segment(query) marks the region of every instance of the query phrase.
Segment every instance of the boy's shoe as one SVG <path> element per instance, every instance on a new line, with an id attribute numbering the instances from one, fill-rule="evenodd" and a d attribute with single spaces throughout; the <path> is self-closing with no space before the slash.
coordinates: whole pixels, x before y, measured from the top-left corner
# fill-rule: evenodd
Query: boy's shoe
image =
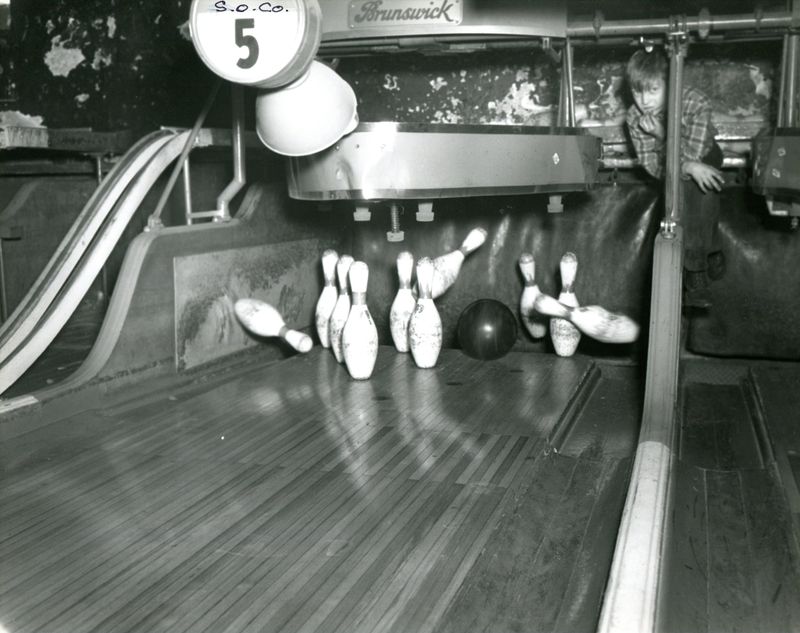
<path id="1" fill-rule="evenodd" d="M 707 277 L 705 271 L 685 271 L 684 282 L 685 287 L 684 300 L 684 305 L 688 307 L 699 308 L 706 308 L 710 307 L 712 303 Z"/>
<path id="2" fill-rule="evenodd" d="M 707 273 L 709 278 L 715 281 L 724 277 L 726 270 L 726 260 L 723 251 L 717 251 L 708 255 L 707 261 L 708 263 Z"/>

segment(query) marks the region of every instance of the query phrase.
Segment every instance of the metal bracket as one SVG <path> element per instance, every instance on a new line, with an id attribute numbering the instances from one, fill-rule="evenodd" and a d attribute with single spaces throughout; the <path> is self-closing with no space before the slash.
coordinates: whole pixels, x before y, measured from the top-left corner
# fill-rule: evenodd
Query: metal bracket
<path id="1" fill-rule="evenodd" d="M 670 57 L 676 55 L 685 58 L 688 52 L 688 35 L 684 32 L 677 31 L 668 34 L 668 39 L 665 45 L 665 50 Z"/>
<path id="2" fill-rule="evenodd" d="M 710 33 L 711 27 L 711 16 L 709 10 L 705 7 L 703 7 L 698 14 L 698 26 L 697 28 L 700 39 L 706 39 Z"/>
<path id="3" fill-rule="evenodd" d="M 144 232 L 158 231 L 164 228 L 164 225 L 159 216 L 150 215 L 147 220 L 146 226 L 143 229 Z"/>
<path id="4" fill-rule="evenodd" d="M 549 198 L 549 202 L 547 208 L 548 213 L 560 213 L 564 211 L 561 195 L 550 195 Z"/>
<path id="5" fill-rule="evenodd" d="M 396 203 L 390 203 L 390 217 L 391 229 L 386 233 L 387 241 L 390 242 L 400 242 L 404 240 L 404 231 L 401 230 L 400 221 L 400 216 L 403 211 L 403 207 Z"/>
<path id="6" fill-rule="evenodd" d="M 362 205 L 356 204 L 355 209 L 353 215 L 354 221 L 359 222 L 366 222 L 370 221 L 371 217 L 371 213 L 369 205 Z"/>
<path id="7" fill-rule="evenodd" d="M 759 33 L 761 28 L 761 23 L 763 19 L 764 13 L 763 7 L 759 3 L 755 8 L 754 12 L 755 26 L 756 33 Z"/>
<path id="8" fill-rule="evenodd" d="M 676 234 L 677 223 L 673 220 L 663 220 L 660 225 L 661 235 L 666 239 L 673 239 Z"/>
<path id="9" fill-rule="evenodd" d="M 669 21 L 670 25 L 666 34 L 669 41 L 666 46 L 668 53 L 672 55 L 673 47 L 679 47 L 678 54 L 685 55 L 687 51 L 688 35 L 688 29 L 686 15 L 679 15 L 677 16 L 670 16 Z"/>
<path id="10" fill-rule="evenodd" d="M 598 41 L 600 38 L 600 33 L 604 20 L 604 16 L 602 12 L 597 9 L 594 14 L 592 23 L 594 31 L 595 37 Z"/>
<path id="11" fill-rule="evenodd" d="M 639 36 L 638 41 L 639 45 L 648 53 L 650 53 L 654 50 L 655 42 L 652 38 L 648 38 L 644 36 Z"/>
<path id="12" fill-rule="evenodd" d="M 433 201 L 418 201 L 418 210 L 416 213 L 416 222 L 431 222 L 434 220 L 433 205 Z"/>

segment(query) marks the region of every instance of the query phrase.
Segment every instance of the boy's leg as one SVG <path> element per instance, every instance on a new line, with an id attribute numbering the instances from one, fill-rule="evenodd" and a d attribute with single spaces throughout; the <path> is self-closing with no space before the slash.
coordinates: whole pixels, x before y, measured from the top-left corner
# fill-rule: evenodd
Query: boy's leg
<path id="1" fill-rule="evenodd" d="M 687 306 L 704 308 L 712 305 L 707 273 L 708 258 L 711 253 L 719 250 L 717 244 L 717 227 L 719 216 L 719 198 L 717 193 L 703 193 L 694 181 L 683 180 L 682 185 L 684 200 L 683 218 L 684 232 L 684 260 L 686 293 L 685 302 Z"/>
<path id="2" fill-rule="evenodd" d="M 703 195 L 704 214 L 708 218 L 711 233 L 707 247 L 707 275 L 712 280 L 721 279 L 725 273 L 725 258 L 720 246 L 718 225 L 720 216 L 721 194 L 714 192 Z M 703 158 L 703 162 L 721 170 L 724 160 L 723 153 L 716 141 L 710 150 Z"/>
<path id="3" fill-rule="evenodd" d="M 683 217 L 685 248 L 684 265 L 687 270 L 698 271 L 706 271 L 708 267 L 708 255 L 720 251 L 717 230 L 720 212 L 719 194 L 715 192 L 703 193 L 694 181 L 683 181 L 684 197 L 684 210 Z"/>

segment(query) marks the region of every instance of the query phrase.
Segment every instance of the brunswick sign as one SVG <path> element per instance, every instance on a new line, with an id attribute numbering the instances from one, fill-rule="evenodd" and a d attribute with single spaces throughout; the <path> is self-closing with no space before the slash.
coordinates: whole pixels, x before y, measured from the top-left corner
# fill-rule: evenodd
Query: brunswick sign
<path id="1" fill-rule="evenodd" d="M 439 1 L 423 0 L 361 0 L 350 3 L 348 11 L 348 20 L 350 28 L 355 29 L 377 27 L 432 24 L 459 25 L 463 17 L 463 6 L 461 0 L 443 0 Z"/>

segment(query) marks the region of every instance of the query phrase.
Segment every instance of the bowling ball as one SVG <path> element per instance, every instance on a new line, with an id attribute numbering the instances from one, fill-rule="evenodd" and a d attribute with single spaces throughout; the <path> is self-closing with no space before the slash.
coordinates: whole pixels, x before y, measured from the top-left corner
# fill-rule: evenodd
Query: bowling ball
<path id="1" fill-rule="evenodd" d="M 479 299 L 468 305 L 460 315 L 457 327 L 458 341 L 463 351 L 470 357 L 481 360 L 490 360 L 500 358 L 509 352 L 517 338 L 517 324 L 515 316 L 507 306 L 499 301 L 491 299 Z"/>

